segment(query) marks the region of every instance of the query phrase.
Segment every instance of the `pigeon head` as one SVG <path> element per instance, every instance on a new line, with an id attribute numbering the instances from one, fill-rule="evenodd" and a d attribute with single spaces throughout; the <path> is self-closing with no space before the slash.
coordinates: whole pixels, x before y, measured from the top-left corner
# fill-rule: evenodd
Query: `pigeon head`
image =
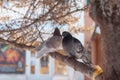
<path id="1" fill-rule="evenodd" d="M 61 36 L 60 31 L 57 27 L 56 27 L 54 31 L 53 36 Z"/>
<path id="2" fill-rule="evenodd" d="M 68 37 L 66 36 L 72 37 L 72 36 L 69 32 L 65 31 L 62 33 L 63 38 L 64 37 Z"/>

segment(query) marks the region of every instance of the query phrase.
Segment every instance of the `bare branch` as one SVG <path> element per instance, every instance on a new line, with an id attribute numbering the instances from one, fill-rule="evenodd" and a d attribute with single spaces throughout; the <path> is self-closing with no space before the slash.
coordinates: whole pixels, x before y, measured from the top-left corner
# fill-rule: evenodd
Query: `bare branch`
<path id="1" fill-rule="evenodd" d="M 91 66 L 89 66 L 83 63 L 76 60 L 77 59 L 70 58 L 61 54 L 58 52 L 53 52 L 48 54 L 50 55 L 50 56 L 66 64 L 67 65 L 68 65 L 73 68 L 77 71 L 79 71 L 83 73 L 84 75 L 88 76 L 88 77 L 93 79 L 94 74 L 96 70 L 96 68 Z M 102 76 L 103 75 L 98 75 L 97 78 L 97 80 L 100 80 Z"/>
<path id="2" fill-rule="evenodd" d="M 12 45 L 13 47 L 17 47 L 18 48 L 31 50 L 36 47 L 32 46 L 28 46 L 25 44 L 16 43 L 15 41 L 11 41 L 0 38 L 0 42 L 6 43 Z"/>

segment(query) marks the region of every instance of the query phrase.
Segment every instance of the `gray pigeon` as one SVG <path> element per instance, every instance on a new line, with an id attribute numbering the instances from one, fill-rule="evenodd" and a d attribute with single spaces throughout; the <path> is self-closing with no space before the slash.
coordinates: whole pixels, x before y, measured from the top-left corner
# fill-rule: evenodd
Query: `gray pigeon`
<path id="1" fill-rule="evenodd" d="M 40 58 L 44 55 L 50 52 L 54 52 L 55 51 L 63 49 L 62 48 L 62 37 L 58 28 L 55 28 L 55 30 L 52 37 L 51 37 L 46 40 L 39 46 L 34 49 L 37 51 L 37 58 Z"/>
<path id="2" fill-rule="evenodd" d="M 73 58 L 80 59 L 86 64 L 91 64 L 90 56 L 88 52 L 87 54 L 87 52 L 79 40 L 73 37 L 69 32 L 65 31 L 62 33 L 63 38 L 62 43 L 63 49 L 68 56 Z"/>

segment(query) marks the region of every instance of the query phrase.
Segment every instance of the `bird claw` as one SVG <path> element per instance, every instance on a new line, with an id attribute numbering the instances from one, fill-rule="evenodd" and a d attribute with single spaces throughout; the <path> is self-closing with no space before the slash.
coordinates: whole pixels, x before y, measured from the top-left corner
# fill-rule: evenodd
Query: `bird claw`
<path id="1" fill-rule="evenodd" d="M 96 77 L 102 73 L 103 73 L 103 71 L 101 67 L 97 65 L 95 67 L 95 72 L 94 70 L 92 80 L 95 80 Z"/>

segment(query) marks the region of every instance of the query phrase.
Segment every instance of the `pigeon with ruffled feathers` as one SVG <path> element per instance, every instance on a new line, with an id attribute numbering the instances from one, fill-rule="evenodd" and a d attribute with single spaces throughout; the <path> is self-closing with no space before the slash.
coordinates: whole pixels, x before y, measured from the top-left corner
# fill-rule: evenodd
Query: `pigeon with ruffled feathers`
<path id="1" fill-rule="evenodd" d="M 62 43 L 63 49 L 68 56 L 73 58 L 80 59 L 86 64 L 91 64 L 91 62 L 90 57 L 88 52 L 87 54 L 87 52 L 79 40 L 72 36 L 69 32 L 65 31 L 62 33 L 63 38 Z"/>

